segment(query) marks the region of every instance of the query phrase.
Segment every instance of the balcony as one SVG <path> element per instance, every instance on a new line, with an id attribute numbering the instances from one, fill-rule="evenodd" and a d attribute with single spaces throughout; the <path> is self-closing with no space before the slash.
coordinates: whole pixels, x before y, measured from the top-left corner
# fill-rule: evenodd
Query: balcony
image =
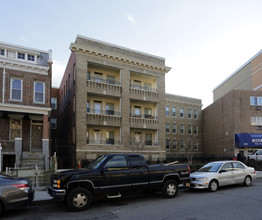
<path id="1" fill-rule="evenodd" d="M 120 112 L 118 112 L 111 110 L 102 111 L 98 111 L 94 109 L 87 109 L 87 121 L 88 125 L 94 125 L 119 126 L 121 125 L 121 116 Z"/>
<path id="2" fill-rule="evenodd" d="M 135 99 L 139 99 L 152 101 L 156 101 L 158 98 L 159 97 L 157 89 L 155 89 L 143 86 L 139 86 L 135 84 L 130 84 L 130 92 L 131 98 Z"/>
<path id="3" fill-rule="evenodd" d="M 132 115 L 131 113 L 130 118 L 130 126 L 134 128 L 142 128 L 157 129 L 159 124 L 159 122 L 157 116 L 147 115 Z"/>
<path id="4" fill-rule="evenodd" d="M 87 80 L 87 86 L 88 90 L 87 91 L 91 93 L 107 94 L 108 95 L 116 96 L 120 97 L 122 90 L 121 83 L 117 81 L 111 80 L 98 79 L 95 77 L 88 77 Z"/>
<path id="5" fill-rule="evenodd" d="M 121 141 L 116 139 L 110 138 L 106 138 L 105 140 L 101 140 L 87 139 L 87 144 L 90 145 L 121 145 Z"/>

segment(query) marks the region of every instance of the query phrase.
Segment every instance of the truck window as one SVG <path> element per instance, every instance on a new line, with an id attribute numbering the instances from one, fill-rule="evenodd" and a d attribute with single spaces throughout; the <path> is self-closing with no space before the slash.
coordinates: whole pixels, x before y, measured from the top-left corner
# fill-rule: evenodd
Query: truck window
<path id="1" fill-rule="evenodd" d="M 129 159 L 129 167 L 132 168 L 144 168 L 146 167 L 146 163 L 143 157 L 139 156 L 130 156 L 128 157 Z"/>
<path id="2" fill-rule="evenodd" d="M 107 168 L 109 170 L 117 168 L 122 169 L 126 169 L 128 168 L 127 163 L 125 156 L 121 155 L 115 155 L 117 156 L 113 156 L 105 165 L 104 168 Z"/>

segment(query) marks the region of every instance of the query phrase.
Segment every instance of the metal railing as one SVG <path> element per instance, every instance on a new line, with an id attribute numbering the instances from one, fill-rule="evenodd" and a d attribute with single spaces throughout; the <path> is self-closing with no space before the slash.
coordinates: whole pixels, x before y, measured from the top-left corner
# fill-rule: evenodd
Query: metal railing
<path id="1" fill-rule="evenodd" d="M 104 140 L 100 140 L 88 139 L 86 143 L 89 144 L 93 144 L 108 145 L 121 145 L 121 140 L 117 140 L 108 138 Z"/>
<path id="2" fill-rule="evenodd" d="M 87 114 L 93 114 L 106 115 L 121 116 L 121 113 L 119 112 L 117 112 L 113 110 L 107 110 L 103 111 L 105 110 L 100 110 L 87 108 Z"/>
<path id="3" fill-rule="evenodd" d="M 91 76 L 88 76 L 87 79 L 89 81 L 91 81 L 99 83 L 111 84 L 120 86 L 121 84 L 119 81 L 111 80 L 104 79 Z"/>
<path id="4" fill-rule="evenodd" d="M 16 142 L 7 140 L 1 140 L 0 143 L 1 143 L 2 151 L 5 152 L 14 152 L 15 150 L 15 145 L 14 143 Z"/>

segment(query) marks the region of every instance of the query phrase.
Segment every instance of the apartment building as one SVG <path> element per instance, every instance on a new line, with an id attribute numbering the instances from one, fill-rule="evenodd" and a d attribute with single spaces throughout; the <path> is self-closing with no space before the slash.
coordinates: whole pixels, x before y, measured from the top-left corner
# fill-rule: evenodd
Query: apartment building
<path id="1" fill-rule="evenodd" d="M 6 167 L 23 166 L 34 166 L 37 164 L 41 167 L 48 168 L 49 162 L 49 125 L 48 116 L 51 110 L 50 105 L 52 66 L 52 52 L 39 50 L 11 44 L 0 42 L 0 128 L 0 141 L 2 149 L 1 156 L 2 171 Z"/>
<path id="2" fill-rule="evenodd" d="M 70 48 L 72 52 L 59 89 L 60 115 L 60 119 L 58 119 L 58 129 L 60 130 L 61 138 L 70 146 L 72 146 L 72 167 L 79 161 L 87 159 L 94 159 L 99 155 L 104 153 L 125 152 L 138 152 L 143 153 L 147 160 L 161 160 L 165 159 L 166 146 L 165 137 L 165 74 L 171 69 L 165 65 L 164 58 L 133 50 L 104 42 L 78 35 L 74 43 L 71 44 Z"/>
<path id="3" fill-rule="evenodd" d="M 190 159 L 195 158 L 201 156 L 202 152 L 201 141 L 202 137 L 201 128 L 201 114 L 202 104 L 200 99 L 196 99 L 188 97 L 181 96 L 169 94 L 166 94 L 166 109 L 165 113 L 166 121 L 166 155 L 167 159 Z"/>
<path id="4" fill-rule="evenodd" d="M 239 153 L 247 157 L 248 153 L 252 152 L 257 148 L 262 146 L 262 94 L 262 49 L 218 86 L 213 90 L 214 99 L 214 103 L 203 110 L 202 115 L 203 122 L 202 126 L 203 136 L 203 152 L 205 156 L 225 158 L 226 157 L 231 158 L 235 156 Z"/>

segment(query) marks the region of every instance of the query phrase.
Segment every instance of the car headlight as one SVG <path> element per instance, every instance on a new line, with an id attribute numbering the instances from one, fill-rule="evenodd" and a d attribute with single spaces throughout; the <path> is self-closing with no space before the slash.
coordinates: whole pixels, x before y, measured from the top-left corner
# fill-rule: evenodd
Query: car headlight
<path id="1" fill-rule="evenodd" d="M 201 178 L 196 178 L 196 181 L 207 181 L 209 179 L 206 177 L 199 177 Z"/>

